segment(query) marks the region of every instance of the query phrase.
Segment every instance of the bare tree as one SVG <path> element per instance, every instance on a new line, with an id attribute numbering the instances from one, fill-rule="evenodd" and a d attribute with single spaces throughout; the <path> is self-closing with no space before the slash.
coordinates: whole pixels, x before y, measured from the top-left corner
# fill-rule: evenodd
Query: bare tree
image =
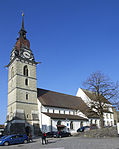
<path id="1" fill-rule="evenodd" d="M 100 126 L 103 127 L 104 125 L 103 119 L 103 115 L 106 109 L 107 110 L 111 101 L 111 103 L 116 103 L 116 98 L 114 98 L 118 96 L 118 83 L 116 83 L 112 82 L 109 78 L 99 71 L 92 73 L 88 78 L 83 84 L 86 88 L 87 90 L 91 91 L 92 96 L 93 95 L 91 99 L 88 103 L 92 110 L 96 111 L 100 118 Z"/>

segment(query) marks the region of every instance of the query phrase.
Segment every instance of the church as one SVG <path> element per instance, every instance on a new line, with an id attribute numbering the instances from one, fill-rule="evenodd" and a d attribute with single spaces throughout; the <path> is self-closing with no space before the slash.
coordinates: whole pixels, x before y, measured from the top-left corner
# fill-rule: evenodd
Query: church
<path id="1" fill-rule="evenodd" d="M 45 131 L 45 132 L 61 130 L 63 129 L 72 133 L 76 132 L 79 127 L 89 125 L 93 123 L 100 127 L 100 122 L 98 114 L 90 109 L 86 104 L 80 95 L 76 96 L 69 95 L 56 92 L 39 88 L 37 88 L 37 84 L 36 67 L 38 63 L 35 60 L 34 56 L 30 47 L 30 43 L 26 36 L 26 31 L 24 27 L 24 15 L 22 15 L 22 24 L 21 28 L 19 32 L 19 36 L 11 52 L 10 61 L 8 65 L 7 64 L 8 70 L 8 102 L 7 111 L 6 130 L 8 134 L 17 133 L 24 133 L 28 134 L 30 133 L 34 136 L 40 135 L 41 131 Z M 113 124 L 113 111 L 112 114 L 112 126 Z"/>

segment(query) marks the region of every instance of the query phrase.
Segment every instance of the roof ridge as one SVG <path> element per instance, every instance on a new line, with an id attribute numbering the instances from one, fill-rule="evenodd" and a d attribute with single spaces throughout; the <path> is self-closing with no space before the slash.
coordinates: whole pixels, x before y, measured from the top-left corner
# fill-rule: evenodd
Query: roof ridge
<path id="1" fill-rule="evenodd" d="M 71 96 L 78 98 L 82 99 L 80 98 L 82 97 L 80 97 L 73 95 L 68 94 L 59 92 L 57 91 L 47 90 L 49 89 L 36 88 L 38 89 L 48 91 L 59 94 Z"/>

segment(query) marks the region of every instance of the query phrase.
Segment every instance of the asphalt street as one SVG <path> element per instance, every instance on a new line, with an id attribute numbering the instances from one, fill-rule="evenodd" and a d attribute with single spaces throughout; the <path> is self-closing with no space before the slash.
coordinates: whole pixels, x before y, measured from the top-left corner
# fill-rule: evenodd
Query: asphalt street
<path id="1" fill-rule="evenodd" d="M 110 138 L 106 139 L 108 138 L 100 139 L 88 138 L 72 137 L 68 137 L 66 138 L 53 138 L 48 140 L 49 142 L 48 144 L 44 145 L 41 144 L 41 139 L 35 139 L 34 142 L 26 144 L 11 145 L 7 146 L 0 146 L 0 149 L 119 149 L 119 138 Z"/>

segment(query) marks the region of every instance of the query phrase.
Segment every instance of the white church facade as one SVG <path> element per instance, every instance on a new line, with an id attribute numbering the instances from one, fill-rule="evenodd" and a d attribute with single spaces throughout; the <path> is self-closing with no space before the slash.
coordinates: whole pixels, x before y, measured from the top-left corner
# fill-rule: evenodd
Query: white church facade
<path id="1" fill-rule="evenodd" d="M 105 102 L 106 107 L 107 107 L 103 114 L 104 126 L 114 126 L 114 116 L 113 109 L 111 103 L 107 100 L 105 98 L 104 104 Z M 81 97 L 84 102 L 85 102 L 88 107 L 90 107 L 90 103 L 92 99 L 92 93 L 90 91 L 79 88 L 76 95 L 77 97 Z"/>
<path id="2" fill-rule="evenodd" d="M 19 36 L 15 45 L 12 50 L 9 64 L 7 65 L 8 69 L 8 106 L 7 110 L 6 133 L 30 133 L 33 135 L 40 135 L 41 131 L 46 131 L 46 132 L 59 130 L 64 129 L 72 133 L 76 132 L 79 127 L 89 125 L 92 123 L 100 127 L 100 122 L 98 114 L 90 109 L 86 104 L 84 99 L 82 95 L 80 96 L 78 91 L 77 96 L 68 95 L 48 90 L 37 88 L 36 67 L 38 63 L 35 60 L 34 56 L 30 47 L 30 43 L 26 36 L 26 32 L 24 28 L 24 16 L 22 16 L 22 26 L 19 32 Z M 113 119 L 113 113 L 111 118 Z M 111 120 L 113 124 L 113 120 Z"/>

